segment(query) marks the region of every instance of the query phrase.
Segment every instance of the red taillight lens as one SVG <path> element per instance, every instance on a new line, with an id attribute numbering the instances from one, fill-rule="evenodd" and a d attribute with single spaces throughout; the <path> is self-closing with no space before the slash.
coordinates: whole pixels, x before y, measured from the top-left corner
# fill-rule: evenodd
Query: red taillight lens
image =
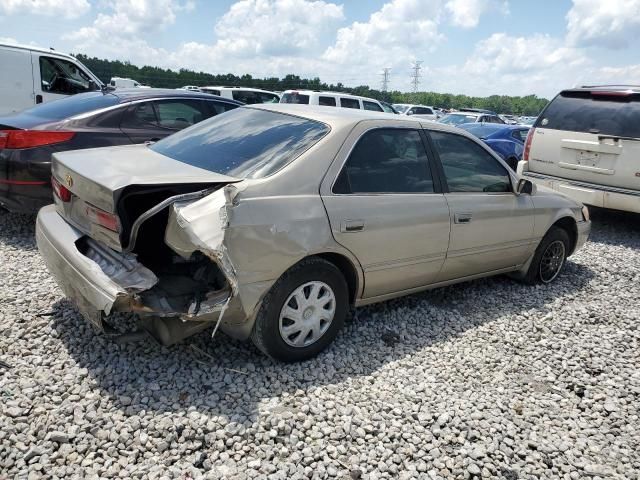
<path id="1" fill-rule="evenodd" d="M 91 205 L 87 205 L 86 210 L 86 214 L 89 219 L 92 223 L 97 224 L 112 231 L 117 232 L 119 231 L 119 222 L 117 216 L 113 214 L 109 213 Z"/>
<path id="2" fill-rule="evenodd" d="M 68 141 L 74 137 L 75 132 L 59 131 L 18 130 L 2 130 L 0 133 L 0 148 L 7 149 L 23 149 L 55 144 Z"/>
<path id="3" fill-rule="evenodd" d="M 70 201 L 72 196 L 72 192 L 59 182 L 57 180 L 54 176 L 51 178 L 53 190 L 55 194 L 61 201 L 66 203 Z"/>
<path id="4" fill-rule="evenodd" d="M 527 136 L 524 147 L 523 158 L 524 161 L 529 161 L 530 152 L 532 140 L 535 130 L 535 128 L 531 128 Z"/>

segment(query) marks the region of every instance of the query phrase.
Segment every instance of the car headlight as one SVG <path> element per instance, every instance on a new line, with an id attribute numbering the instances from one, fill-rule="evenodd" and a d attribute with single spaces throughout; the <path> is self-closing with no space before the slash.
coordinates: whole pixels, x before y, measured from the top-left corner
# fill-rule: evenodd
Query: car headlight
<path id="1" fill-rule="evenodd" d="M 589 211 L 587 206 L 583 206 L 581 210 L 583 219 L 584 221 L 588 221 L 590 220 L 590 216 Z"/>

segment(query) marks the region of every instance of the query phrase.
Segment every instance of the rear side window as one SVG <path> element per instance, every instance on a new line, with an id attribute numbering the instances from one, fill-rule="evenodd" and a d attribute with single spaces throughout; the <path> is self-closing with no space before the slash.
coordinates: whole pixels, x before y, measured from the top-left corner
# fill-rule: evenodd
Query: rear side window
<path id="1" fill-rule="evenodd" d="M 151 101 L 143 102 L 134 104 L 129 107 L 123 117 L 121 126 L 124 128 L 138 129 L 151 128 L 157 128 L 159 124 L 156 112 Z"/>
<path id="2" fill-rule="evenodd" d="M 341 107 L 345 108 L 360 109 L 360 105 L 358 99 L 340 98 Z"/>
<path id="3" fill-rule="evenodd" d="M 471 140 L 460 135 L 441 132 L 431 131 L 430 134 L 444 170 L 446 181 L 450 192 L 512 192 L 510 177 L 505 168 L 484 149 Z"/>
<path id="4" fill-rule="evenodd" d="M 246 104 L 273 103 L 279 103 L 279 96 L 265 92 L 259 92 L 247 90 L 232 90 L 232 97 L 237 100 Z"/>
<path id="5" fill-rule="evenodd" d="M 535 126 L 549 129 L 627 137 L 640 138 L 640 95 L 621 96 L 593 95 L 589 92 L 563 92 L 554 99 L 547 107 L 537 121 Z"/>
<path id="6" fill-rule="evenodd" d="M 526 141 L 526 138 L 528 134 L 529 130 L 527 129 L 522 129 L 518 130 L 514 130 L 511 134 L 513 138 L 522 142 Z"/>
<path id="7" fill-rule="evenodd" d="M 205 105 L 209 108 L 209 112 L 208 117 L 223 113 L 230 110 L 237 108 L 238 105 L 227 103 L 215 101 L 205 101 Z"/>
<path id="8" fill-rule="evenodd" d="M 335 107 L 336 105 L 336 100 L 334 97 L 320 96 L 319 95 L 318 100 L 319 105 L 324 106 L 331 106 Z"/>
<path id="9" fill-rule="evenodd" d="M 363 101 L 363 106 L 365 110 L 383 112 L 383 110 L 377 103 L 368 101 Z"/>
<path id="10" fill-rule="evenodd" d="M 250 108 L 238 108 L 224 114 L 213 117 L 190 128 L 171 135 L 148 147 L 157 152 L 181 162 L 214 172 L 240 178 L 262 178 L 278 171 L 316 143 L 329 132 L 329 127 L 322 123 L 290 115 Z"/>
<path id="11" fill-rule="evenodd" d="M 415 107 L 414 112 L 414 114 L 428 115 L 432 115 L 434 113 L 433 112 L 430 108 L 420 107 Z"/>
<path id="12" fill-rule="evenodd" d="M 221 94 L 220 90 L 214 89 L 201 89 L 202 92 L 214 95 L 220 96 Z"/>
<path id="13" fill-rule="evenodd" d="M 281 97 L 280 103 L 295 104 L 309 104 L 309 95 L 299 94 L 294 92 L 292 93 L 286 93 Z"/>
<path id="14" fill-rule="evenodd" d="M 434 191 L 433 182 L 425 149 L 419 133 L 415 130 L 395 129 L 377 129 L 366 133 L 362 136 L 351 153 L 333 188 L 333 192 L 338 194 L 379 193 L 429 193 Z"/>

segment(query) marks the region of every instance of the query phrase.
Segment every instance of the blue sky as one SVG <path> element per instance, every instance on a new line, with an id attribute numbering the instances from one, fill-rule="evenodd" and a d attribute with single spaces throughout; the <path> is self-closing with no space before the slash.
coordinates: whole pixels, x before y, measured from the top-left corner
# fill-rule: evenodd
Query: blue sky
<path id="1" fill-rule="evenodd" d="M 127 60 L 135 64 L 200 70 L 215 73 L 248 73 L 257 77 L 293 73 L 351 86 L 365 84 L 379 88 L 381 69 L 391 67 L 391 89 L 410 90 L 410 65 L 413 60 L 424 61 L 420 89 L 476 95 L 506 94 L 551 96 L 561 88 L 581 83 L 637 83 L 640 76 L 640 0 L 547 0 L 535 2 L 520 0 L 347 0 L 342 2 L 326 0 L 95 0 L 1 0 L 0 5 L 0 40 L 48 47 L 105 58 Z"/>

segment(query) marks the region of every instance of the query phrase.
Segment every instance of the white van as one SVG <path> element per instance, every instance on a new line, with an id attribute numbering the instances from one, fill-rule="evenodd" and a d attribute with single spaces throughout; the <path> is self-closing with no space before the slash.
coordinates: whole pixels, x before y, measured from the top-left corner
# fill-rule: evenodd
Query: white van
<path id="1" fill-rule="evenodd" d="M 280 97 L 277 93 L 270 91 L 247 87 L 235 87 L 213 86 L 209 86 L 205 87 L 200 87 L 200 91 L 225 98 L 232 99 L 248 104 L 269 103 L 279 103 Z"/>
<path id="2" fill-rule="evenodd" d="M 50 50 L 27 46 L 22 46 L 0 43 L 0 115 L 21 111 L 36 104 L 48 102 L 74 94 L 100 89 L 102 85 L 101 81 L 86 67 L 72 56 Z"/>
<path id="3" fill-rule="evenodd" d="M 378 100 L 337 92 L 320 91 L 310 90 L 286 90 L 280 99 L 280 103 L 303 104 L 359 109 L 382 112 L 387 111 Z"/>
<path id="4" fill-rule="evenodd" d="M 537 183 L 551 188 L 585 204 L 601 207 L 640 213 L 640 86 L 589 86 L 563 90 L 544 109 L 529 132 L 524 149 L 523 160 L 518 163 L 518 173 Z"/>
<path id="5" fill-rule="evenodd" d="M 135 80 L 128 78 L 116 77 L 112 77 L 109 83 L 110 87 L 117 88 L 152 88 L 141 84 Z"/>

